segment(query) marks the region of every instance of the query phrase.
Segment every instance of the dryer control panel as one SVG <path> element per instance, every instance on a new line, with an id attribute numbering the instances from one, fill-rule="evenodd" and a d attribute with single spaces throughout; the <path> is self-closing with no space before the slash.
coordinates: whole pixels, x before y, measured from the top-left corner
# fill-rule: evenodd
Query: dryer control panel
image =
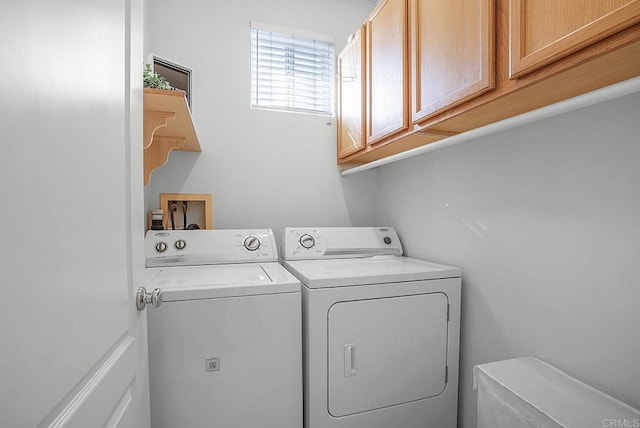
<path id="1" fill-rule="evenodd" d="M 284 230 L 281 252 L 283 259 L 289 260 L 366 257 L 381 255 L 394 255 L 399 256 L 403 254 L 401 243 L 394 229 L 390 227 L 289 227 Z"/>

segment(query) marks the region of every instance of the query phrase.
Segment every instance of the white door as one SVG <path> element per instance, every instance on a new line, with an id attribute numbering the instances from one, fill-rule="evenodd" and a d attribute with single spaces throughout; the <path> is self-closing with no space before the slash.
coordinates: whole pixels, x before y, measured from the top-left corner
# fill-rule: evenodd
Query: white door
<path id="1" fill-rule="evenodd" d="M 142 0 L 4 1 L 0 18 L 0 322 L 0 426 L 10 428 L 35 427 L 145 427 L 149 425 L 145 313 L 134 310 L 133 289 L 143 278 L 143 241 L 141 134 Z"/>

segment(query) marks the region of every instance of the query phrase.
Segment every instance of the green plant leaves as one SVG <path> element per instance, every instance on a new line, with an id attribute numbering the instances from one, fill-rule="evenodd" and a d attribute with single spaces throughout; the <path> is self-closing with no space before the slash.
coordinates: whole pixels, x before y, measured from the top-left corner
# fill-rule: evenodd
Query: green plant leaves
<path id="1" fill-rule="evenodd" d="M 145 64 L 143 75 L 143 87 L 147 88 L 166 89 L 173 89 L 168 81 L 163 77 L 152 71 L 150 64 Z"/>

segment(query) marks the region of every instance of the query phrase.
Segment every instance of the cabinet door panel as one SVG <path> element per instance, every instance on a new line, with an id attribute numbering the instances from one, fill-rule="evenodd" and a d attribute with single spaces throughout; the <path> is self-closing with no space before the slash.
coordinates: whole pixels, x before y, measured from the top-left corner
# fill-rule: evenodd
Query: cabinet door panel
<path id="1" fill-rule="evenodd" d="M 393 135 L 408 129 L 408 77 L 407 73 L 408 65 L 407 38 L 406 34 L 407 26 L 407 5 L 406 0 L 386 0 L 378 5 L 369 19 L 367 26 L 367 144 L 373 144 Z"/>
<path id="2" fill-rule="evenodd" d="M 420 120 L 462 103 L 493 88 L 495 71 L 494 66 L 494 0 L 450 0 L 445 2 L 425 0 L 411 0 L 410 16 L 411 22 L 413 96 L 412 101 L 412 118 L 415 124 Z"/>
<path id="3" fill-rule="evenodd" d="M 640 22 L 640 0 L 538 0 L 534 1 L 518 0 L 510 0 L 509 7 L 510 31 L 510 78 L 516 78 L 521 76 L 568 55 Z"/>
<path id="4" fill-rule="evenodd" d="M 351 41 L 338 57 L 338 87 L 339 91 L 338 114 L 338 158 L 341 159 L 361 150 L 364 148 L 364 118 L 365 80 L 363 75 L 364 69 L 364 43 L 365 25 L 356 33 Z"/>

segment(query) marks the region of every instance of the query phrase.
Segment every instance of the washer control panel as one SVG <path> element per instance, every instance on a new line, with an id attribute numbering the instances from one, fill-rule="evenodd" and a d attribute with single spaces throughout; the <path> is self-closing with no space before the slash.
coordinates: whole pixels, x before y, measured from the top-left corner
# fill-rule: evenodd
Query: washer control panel
<path id="1" fill-rule="evenodd" d="M 214 264 L 278 261 L 277 248 L 273 233 L 270 229 L 246 230 L 214 230 L 148 231 L 145 240 L 146 267 L 181 266 Z"/>
<path id="2" fill-rule="evenodd" d="M 394 229 L 387 227 L 304 227 L 294 228 L 285 228 L 281 251 L 283 259 L 287 260 L 306 259 L 335 258 L 364 257 L 379 255 L 402 255 L 402 247 L 399 239 Z"/>

